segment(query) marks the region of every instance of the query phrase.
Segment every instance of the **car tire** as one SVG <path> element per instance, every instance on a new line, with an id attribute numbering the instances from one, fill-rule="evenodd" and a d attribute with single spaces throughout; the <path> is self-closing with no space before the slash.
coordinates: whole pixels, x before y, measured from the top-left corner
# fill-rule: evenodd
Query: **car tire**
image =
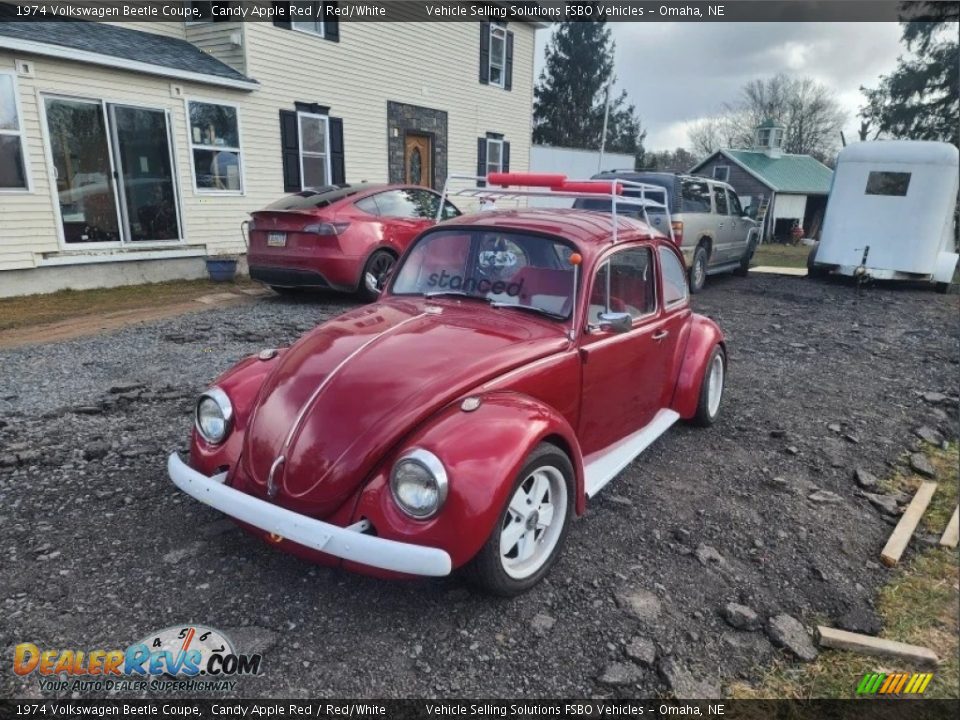
<path id="1" fill-rule="evenodd" d="M 507 502 L 499 515 L 488 539 L 478 553 L 465 567 L 465 573 L 472 582 L 488 593 L 504 597 L 513 597 L 531 589 L 547 574 L 559 555 L 572 520 L 575 497 L 574 470 L 568 457 L 561 449 L 551 443 L 541 443 L 529 456 L 511 486 Z M 540 527 L 547 507 L 550 511 L 550 520 Z M 502 550 L 505 543 L 511 543 L 511 547 Z"/>
<path id="2" fill-rule="evenodd" d="M 756 250 L 756 244 L 755 240 L 750 240 L 747 245 L 745 252 L 741 259 L 740 264 L 733 272 L 737 276 L 745 277 L 748 276 L 751 261 Z"/>
<path id="3" fill-rule="evenodd" d="M 708 260 L 708 252 L 705 244 L 699 244 L 695 250 L 689 273 L 689 287 L 691 294 L 695 294 L 699 292 L 703 289 L 705 283 Z"/>
<path id="4" fill-rule="evenodd" d="M 807 262 L 808 277 L 815 278 L 824 278 L 829 274 L 827 270 L 816 263 L 816 256 L 818 248 L 818 245 L 814 245 L 808 255 Z"/>
<path id="5" fill-rule="evenodd" d="M 702 427 L 708 427 L 715 422 L 720 412 L 727 371 L 727 360 L 725 352 L 722 346 L 716 345 L 713 350 L 705 367 L 696 414 L 692 419 L 693 424 Z"/>
<path id="6" fill-rule="evenodd" d="M 391 271 L 395 265 L 397 258 L 393 253 L 387 250 L 377 250 L 369 257 L 361 275 L 358 293 L 361 299 L 366 302 L 373 302 L 377 300 L 380 293 L 372 291 L 366 287 L 366 276 L 370 273 L 374 274 L 378 278 Z"/>

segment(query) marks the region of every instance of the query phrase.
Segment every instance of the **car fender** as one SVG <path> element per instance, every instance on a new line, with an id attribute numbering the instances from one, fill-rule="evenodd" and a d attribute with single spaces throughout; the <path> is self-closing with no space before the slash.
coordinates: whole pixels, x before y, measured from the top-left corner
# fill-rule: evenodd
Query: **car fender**
<path id="1" fill-rule="evenodd" d="M 361 493 L 354 510 L 352 521 L 369 520 L 379 537 L 441 548 L 450 553 L 454 568 L 461 566 L 473 558 L 487 540 L 508 498 L 515 479 L 532 450 L 545 439 L 561 446 L 570 458 L 575 475 L 574 511 L 579 516 L 585 509 L 583 465 L 579 444 L 569 423 L 554 409 L 528 396 L 508 391 L 495 391 L 477 396 L 481 404 L 473 411 L 462 410 L 460 401 L 449 405 L 409 436 L 381 464 Z M 389 484 L 389 475 L 395 461 L 405 452 L 415 447 L 431 451 L 441 460 L 448 477 L 448 495 L 438 515 L 426 520 L 416 520 L 404 514 L 393 499 Z"/>
<path id="2" fill-rule="evenodd" d="M 718 325 L 707 317 L 692 313 L 680 366 L 671 406 L 683 419 L 690 419 L 696 415 L 706 365 L 715 346 L 719 345 L 725 348 L 724 336 Z"/>
<path id="3" fill-rule="evenodd" d="M 190 466 L 196 470 L 207 475 L 213 475 L 225 468 L 233 468 L 241 453 L 243 437 L 250 415 L 264 381 L 276 365 L 278 359 L 286 351 L 281 349 L 271 358 L 261 359 L 259 355 L 253 355 L 243 359 L 216 379 L 210 386 L 222 389 L 228 395 L 233 411 L 230 431 L 226 440 L 218 445 L 213 445 L 204 440 L 193 426 L 191 434 Z"/>

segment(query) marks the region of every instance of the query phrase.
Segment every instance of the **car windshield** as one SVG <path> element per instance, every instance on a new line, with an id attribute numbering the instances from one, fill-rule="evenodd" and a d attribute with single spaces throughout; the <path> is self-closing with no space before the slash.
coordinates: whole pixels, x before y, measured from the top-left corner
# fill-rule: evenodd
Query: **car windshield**
<path id="1" fill-rule="evenodd" d="M 569 319 L 572 307 L 574 271 L 570 258 L 574 251 L 573 247 L 562 241 L 534 235 L 485 229 L 450 229 L 431 232 L 421 237 L 408 254 L 395 274 L 391 290 L 393 294 L 434 296 L 449 295 L 481 299 L 499 307 L 534 311 L 556 319 Z"/>

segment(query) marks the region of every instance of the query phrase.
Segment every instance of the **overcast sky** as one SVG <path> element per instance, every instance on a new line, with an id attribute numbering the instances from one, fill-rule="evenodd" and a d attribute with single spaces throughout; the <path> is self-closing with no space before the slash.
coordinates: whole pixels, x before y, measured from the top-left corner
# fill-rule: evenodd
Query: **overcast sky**
<path id="1" fill-rule="evenodd" d="M 857 140 L 857 111 L 863 100 L 860 85 L 875 86 L 878 76 L 892 71 L 903 49 L 900 43 L 901 27 L 896 23 L 661 23 L 624 22 L 609 23 L 616 45 L 617 88 L 626 89 L 647 130 L 646 149 L 661 150 L 688 146 L 686 127 L 692 122 L 717 112 L 724 102 L 736 100 L 743 85 L 751 79 L 770 76 L 780 72 L 813 78 L 834 90 L 849 115 L 845 131 L 848 141 Z M 550 29 L 537 32 L 536 78 L 541 72 Z"/>

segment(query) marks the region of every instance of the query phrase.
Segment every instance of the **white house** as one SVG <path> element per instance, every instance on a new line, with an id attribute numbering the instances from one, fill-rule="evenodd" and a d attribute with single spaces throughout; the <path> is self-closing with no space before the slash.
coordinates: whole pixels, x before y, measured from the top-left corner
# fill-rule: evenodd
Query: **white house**
<path id="1" fill-rule="evenodd" d="M 440 189 L 447 172 L 505 169 L 526 170 L 530 151 L 535 23 L 462 22 L 438 23 L 304 21 L 212 22 L 209 3 L 186 3 L 206 8 L 207 18 L 194 22 L 5 22 L 0 19 L 0 296 L 204 275 L 205 255 L 243 252 L 241 225 L 248 213 L 303 187 L 364 180 L 418 183 Z"/>

